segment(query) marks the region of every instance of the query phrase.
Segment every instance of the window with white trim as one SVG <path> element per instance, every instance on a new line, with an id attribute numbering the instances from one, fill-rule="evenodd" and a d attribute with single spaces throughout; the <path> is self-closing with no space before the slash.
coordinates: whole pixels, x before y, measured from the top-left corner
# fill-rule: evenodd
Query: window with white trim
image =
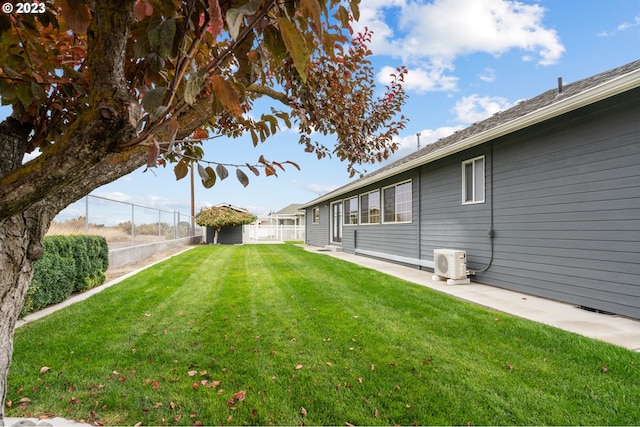
<path id="1" fill-rule="evenodd" d="M 468 160 L 462 163 L 462 204 L 484 203 L 485 199 L 485 157 L 481 156 L 473 159 Z"/>
<path id="2" fill-rule="evenodd" d="M 408 181 L 403 183 L 395 185 L 396 186 L 387 187 L 382 190 L 383 194 L 383 223 L 398 222 L 412 222 L 412 181 Z"/>
<path id="3" fill-rule="evenodd" d="M 380 224 L 380 190 L 377 190 L 360 196 L 360 224 Z"/>
<path id="4" fill-rule="evenodd" d="M 319 224 L 320 222 L 320 208 L 318 207 L 314 207 L 312 210 L 312 223 L 315 224 Z"/>
<path id="5" fill-rule="evenodd" d="M 353 225 L 358 224 L 358 198 L 357 196 L 343 201 L 344 223 L 346 225 Z"/>

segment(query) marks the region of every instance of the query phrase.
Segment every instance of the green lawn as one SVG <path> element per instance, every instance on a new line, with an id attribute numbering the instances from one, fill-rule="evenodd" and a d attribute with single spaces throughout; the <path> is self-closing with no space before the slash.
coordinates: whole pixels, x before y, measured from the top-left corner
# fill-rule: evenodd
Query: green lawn
<path id="1" fill-rule="evenodd" d="M 88 299 L 17 330 L 9 380 L 7 416 L 36 416 L 46 414 L 107 424 L 186 425 L 332 425 L 449 424 L 500 425 L 634 425 L 640 423 L 640 355 L 624 349 L 471 305 L 407 282 L 290 245 L 255 245 L 251 246 L 202 246 L 156 265 Z"/>

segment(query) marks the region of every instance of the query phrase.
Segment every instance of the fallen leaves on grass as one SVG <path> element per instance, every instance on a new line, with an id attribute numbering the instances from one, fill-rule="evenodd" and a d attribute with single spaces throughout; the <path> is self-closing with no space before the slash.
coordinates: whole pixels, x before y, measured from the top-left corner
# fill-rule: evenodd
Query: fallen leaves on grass
<path id="1" fill-rule="evenodd" d="M 45 373 L 51 369 L 51 368 L 47 366 L 43 366 L 40 370 L 40 374 L 41 374 Z"/>

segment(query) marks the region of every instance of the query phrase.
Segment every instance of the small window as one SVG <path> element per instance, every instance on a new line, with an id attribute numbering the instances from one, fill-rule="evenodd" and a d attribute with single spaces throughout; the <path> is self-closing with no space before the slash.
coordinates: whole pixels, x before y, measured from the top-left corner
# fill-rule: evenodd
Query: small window
<path id="1" fill-rule="evenodd" d="M 344 225 L 351 225 L 358 224 L 358 196 L 343 201 L 344 207 L 343 206 L 344 217 Z"/>
<path id="2" fill-rule="evenodd" d="M 408 181 L 391 187 L 383 188 L 383 222 L 387 223 L 394 222 L 412 222 L 412 182 Z"/>
<path id="3" fill-rule="evenodd" d="M 484 203 L 485 199 L 485 158 L 483 156 L 469 160 L 462 163 L 462 204 Z"/>
<path id="4" fill-rule="evenodd" d="M 319 224 L 320 222 L 320 209 L 319 207 L 315 207 L 312 211 L 312 223 L 315 224 Z"/>
<path id="5" fill-rule="evenodd" d="M 366 194 L 360 196 L 360 224 L 380 224 L 380 191 L 376 189 L 376 191 Z"/>

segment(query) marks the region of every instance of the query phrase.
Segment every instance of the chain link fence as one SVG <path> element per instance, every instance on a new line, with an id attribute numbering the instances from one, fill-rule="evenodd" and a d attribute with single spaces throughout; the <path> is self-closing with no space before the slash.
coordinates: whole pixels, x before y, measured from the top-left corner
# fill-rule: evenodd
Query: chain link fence
<path id="1" fill-rule="evenodd" d="M 104 236 L 110 249 L 115 249 L 189 237 L 202 235 L 203 229 L 195 223 L 194 218 L 189 215 L 174 211 L 158 209 L 92 195 L 88 195 L 83 199 L 71 205 L 57 215 L 50 227 L 47 235 L 75 235 L 79 234 Z"/>

